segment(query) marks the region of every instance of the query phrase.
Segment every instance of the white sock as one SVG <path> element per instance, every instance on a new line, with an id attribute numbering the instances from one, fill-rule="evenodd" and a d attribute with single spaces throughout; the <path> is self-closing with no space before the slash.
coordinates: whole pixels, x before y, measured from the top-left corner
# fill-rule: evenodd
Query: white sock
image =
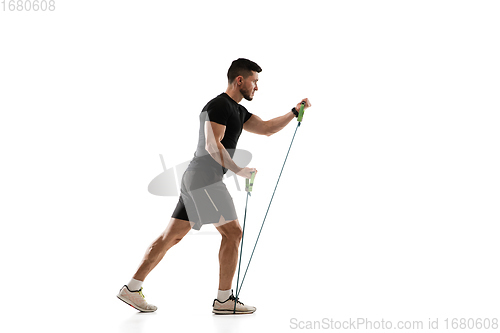
<path id="1" fill-rule="evenodd" d="M 231 293 L 231 289 L 229 290 L 218 290 L 217 299 L 218 300 L 222 302 L 226 301 L 230 297 Z"/>
<path id="2" fill-rule="evenodd" d="M 128 285 L 127 286 L 130 291 L 137 291 L 141 289 L 143 282 L 143 281 L 136 280 L 132 278 Z"/>

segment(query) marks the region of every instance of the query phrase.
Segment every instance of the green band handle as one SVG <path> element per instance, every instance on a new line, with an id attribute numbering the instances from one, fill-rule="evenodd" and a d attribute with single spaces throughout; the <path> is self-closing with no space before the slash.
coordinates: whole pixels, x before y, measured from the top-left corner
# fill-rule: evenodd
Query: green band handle
<path id="1" fill-rule="evenodd" d="M 246 185 L 245 190 L 248 192 L 252 192 L 253 186 L 255 175 L 256 174 L 255 172 L 251 172 L 251 179 L 246 179 Z"/>
<path id="2" fill-rule="evenodd" d="M 304 110 L 305 102 L 304 100 L 301 104 L 301 105 L 298 117 L 297 119 L 299 123 L 302 122 L 303 117 L 304 113 Z"/>

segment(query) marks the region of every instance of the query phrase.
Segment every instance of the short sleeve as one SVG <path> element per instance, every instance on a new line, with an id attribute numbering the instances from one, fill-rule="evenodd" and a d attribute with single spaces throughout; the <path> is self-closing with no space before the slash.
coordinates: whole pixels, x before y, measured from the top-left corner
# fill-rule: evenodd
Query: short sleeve
<path id="1" fill-rule="evenodd" d="M 207 116 L 206 120 L 220 124 L 226 126 L 231 113 L 230 107 L 229 107 L 228 103 L 223 100 L 219 99 L 217 100 L 213 100 L 207 107 Z"/>
<path id="2" fill-rule="evenodd" d="M 241 106 L 243 108 L 244 114 L 244 119 L 243 123 L 244 123 L 249 120 L 252 115 L 253 114 L 249 112 L 245 107 Z"/>

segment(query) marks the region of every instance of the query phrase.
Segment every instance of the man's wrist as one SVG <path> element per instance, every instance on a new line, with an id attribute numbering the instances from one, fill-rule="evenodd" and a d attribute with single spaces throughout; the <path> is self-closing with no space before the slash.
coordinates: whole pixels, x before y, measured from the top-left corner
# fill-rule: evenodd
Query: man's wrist
<path id="1" fill-rule="evenodd" d="M 299 115 L 299 111 L 298 113 L 295 107 L 293 107 L 291 111 L 294 115 L 296 117 L 300 116 Z"/>

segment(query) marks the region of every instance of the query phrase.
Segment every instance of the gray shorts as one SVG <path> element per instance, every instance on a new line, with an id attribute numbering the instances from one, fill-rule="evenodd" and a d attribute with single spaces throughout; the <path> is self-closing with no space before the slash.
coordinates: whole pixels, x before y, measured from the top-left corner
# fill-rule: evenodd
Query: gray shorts
<path id="1" fill-rule="evenodd" d="M 178 203 L 171 217 L 192 222 L 192 229 L 199 230 L 203 224 L 216 223 L 220 221 L 221 215 L 227 221 L 237 220 L 237 215 L 232 198 L 222 180 L 222 174 L 210 169 L 196 170 L 191 170 L 187 169 L 182 177 L 181 192 Z"/>

